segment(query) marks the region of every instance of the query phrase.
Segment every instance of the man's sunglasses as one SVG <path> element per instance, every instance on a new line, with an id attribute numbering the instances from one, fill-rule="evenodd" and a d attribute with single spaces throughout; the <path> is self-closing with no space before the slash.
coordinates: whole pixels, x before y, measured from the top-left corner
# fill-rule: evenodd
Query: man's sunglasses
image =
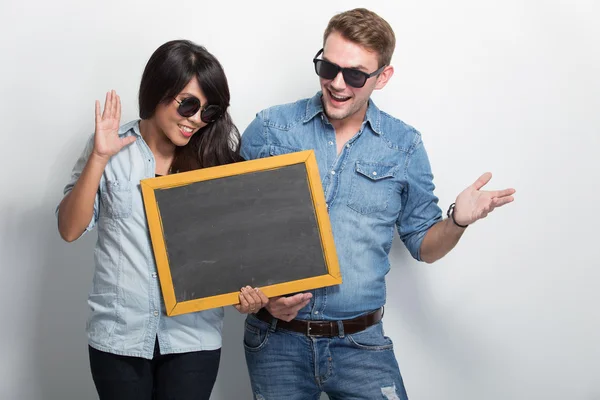
<path id="1" fill-rule="evenodd" d="M 180 101 L 175 98 L 175 100 L 179 105 L 177 112 L 183 117 L 188 118 L 193 116 L 202 108 L 200 116 L 201 120 L 205 123 L 210 123 L 216 121 L 222 114 L 221 108 L 217 105 L 207 105 L 202 107 L 200 100 L 198 98 L 191 96 L 193 97 L 188 97 Z"/>
<path id="2" fill-rule="evenodd" d="M 345 83 L 348 85 L 355 88 L 362 88 L 368 79 L 381 73 L 384 69 L 385 65 L 370 74 L 364 72 L 353 68 L 343 68 L 338 65 L 322 59 L 316 58 L 324 52 L 322 48 L 315 56 L 313 60 L 315 67 L 315 71 L 317 75 L 324 79 L 331 80 L 335 78 L 341 70 Z"/>

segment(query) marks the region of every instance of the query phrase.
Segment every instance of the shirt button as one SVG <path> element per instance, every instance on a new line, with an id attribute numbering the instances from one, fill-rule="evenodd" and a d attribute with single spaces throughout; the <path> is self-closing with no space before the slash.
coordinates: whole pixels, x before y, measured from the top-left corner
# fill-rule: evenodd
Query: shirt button
<path id="1" fill-rule="evenodd" d="M 315 311 L 314 313 L 315 315 L 319 314 L 319 311 Z"/>
<path id="2" fill-rule="evenodd" d="M 158 311 L 154 311 L 154 316 L 158 316 L 159 314 L 159 312 Z"/>
<path id="3" fill-rule="evenodd" d="M 351 147 L 350 144 L 346 144 L 346 148 L 350 148 Z"/>
<path id="4" fill-rule="evenodd" d="M 331 141 L 328 142 L 329 145 L 333 145 L 333 142 Z"/>
<path id="5" fill-rule="evenodd" d="M 158 277 L 157 276 L 157 273 L 153 273 L 152 276 L 154 278 Z"/>
<path id="6" fill-rule="evenodd" d="M 335 171 L 332 170 L 331 173 L 333 175 L 335 175 Z"/>
<path id="7" fill-rule="evenodd" d="M 375 176 L 377 175 L 377 172 L 374 171 L 372 174 Z"/>

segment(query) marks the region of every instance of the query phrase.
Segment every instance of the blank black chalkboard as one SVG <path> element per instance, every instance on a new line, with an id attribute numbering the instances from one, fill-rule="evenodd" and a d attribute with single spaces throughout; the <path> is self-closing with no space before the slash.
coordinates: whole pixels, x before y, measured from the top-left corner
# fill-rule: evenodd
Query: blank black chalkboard
<path id="1" fill-rule="evenodd" d="M 301 162 L 276 166 L 277 162 L 285 164 L 298 159 L 298 155 L 272 157 L 269 164 L 260 159 L 199 171 L 184 184 L 170 176 L 145 180 L 146 188 L 154 186 L 143 194 L 145 203 L 152 202 L 152 207 L 146 207 L 155 253 L 163 251 L 165 257 L 156 257 L 158 263 L 161 258 L 168 266 L 168 272 L 158 264 L 162 286 L 167 285 L 174 300 L 172 314 L 195 311 L 220 305 L 237 303 L 237 293 L 244 286 L 260 287 L 267 295 L 280 294 L 333 284 L 341 282 L 329 224 L 327 218 L 320 182 L 310 178 L 316 167 L 313 152 L 302 152 Z M 151 214 L 157 214 L 161 232 L 152 231 Z M 210 171 L 219 171 L 222 176 L 213 172 L 211 180 L 206 178 Z M 177 304 L 189 306 L 175 310 Z"/>

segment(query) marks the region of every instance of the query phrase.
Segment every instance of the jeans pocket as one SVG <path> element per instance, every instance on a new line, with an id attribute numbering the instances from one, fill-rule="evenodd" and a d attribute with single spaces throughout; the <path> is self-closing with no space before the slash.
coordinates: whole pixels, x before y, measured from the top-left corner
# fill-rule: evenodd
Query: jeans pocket
<path id="1" fill-rule="evenodd" d="M 268 340 L 269 334 L 269 328 L 267 324 L 259 320 L 252 316 L 248 316 L 245 322 L 244 337 L 243 342 L 245 349 L 252 352 L 256 351 L 260 351 L 266 344 Z"/>
<path id="2" fill-rule="evenodd" d="M 379 351 L 392 350 L 393 348 L 393 343 L 391 339 L 383 334 L 382 324 L 381 322 L 360 332 L 346 336 L 347 339 L 351 346 L 363 350 Z"/>
<path id="3" fill-rule="evenodd" d="M 349 198 L 347 205 L 353 210 L 362 214 L 369 214 L 386 210 L 392 193 L 394 178 L 398 170 L 397 165 L 393 164 L 357 161 L 355 167 L 355 173 L 352 177 Z"/>
<path id="4" fill-rule="evenodd" d="M 132 213 L 132 187 L 131 182 L 124 180 L 106 180 L 101 187 L 101 208 L 105 215 L 110 218 L 117 219 L 128 218 Z"/>

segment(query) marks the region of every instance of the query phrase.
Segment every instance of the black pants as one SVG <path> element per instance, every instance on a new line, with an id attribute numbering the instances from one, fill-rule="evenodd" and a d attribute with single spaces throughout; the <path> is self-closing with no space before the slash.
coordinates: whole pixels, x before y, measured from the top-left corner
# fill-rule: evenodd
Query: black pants
<path id="1" fill-rule="evenodd" d="M 100 351 L 89 346 L 89 354 L 92 375 L 100 400 L 148 400 L 152 399 L 161 400 L 184 400 L 191 399 L 198 400 L 209 399 L 217 375 L 220 359 L 221 349 L 178 354 L 160 355 L 156 341 L 153 360 L 149 360 L 142 358 L 122 356 Z"/>

